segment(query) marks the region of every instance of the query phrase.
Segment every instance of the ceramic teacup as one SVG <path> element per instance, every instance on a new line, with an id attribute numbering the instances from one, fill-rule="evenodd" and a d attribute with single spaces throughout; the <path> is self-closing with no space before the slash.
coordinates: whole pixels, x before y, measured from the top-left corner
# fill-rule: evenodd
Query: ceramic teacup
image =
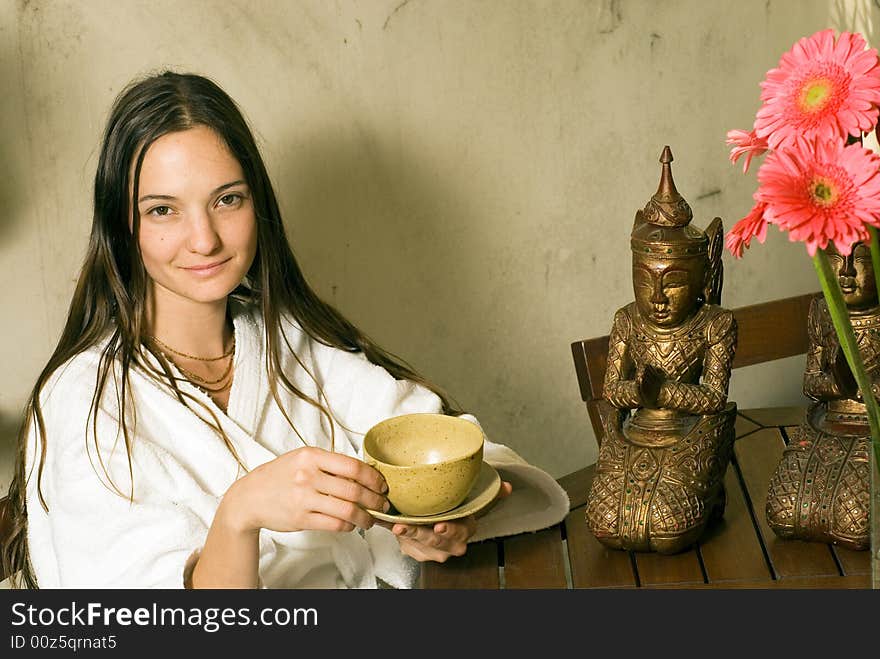
<path id="1" fill-rule="evenodd" d="M 476 481 L 482 465 L 484 438 L 482 431 L 476 424 L 460 418 L 438 414 L 418 413 L 389 418 L 377 424 L 366 433 L 363 444 L 364 460 L 383 474 L 389 489 L 386 497 L 400 514 L 411 516 L 424 516 L 442 513 L 454 508 L 463 502 Z"/>

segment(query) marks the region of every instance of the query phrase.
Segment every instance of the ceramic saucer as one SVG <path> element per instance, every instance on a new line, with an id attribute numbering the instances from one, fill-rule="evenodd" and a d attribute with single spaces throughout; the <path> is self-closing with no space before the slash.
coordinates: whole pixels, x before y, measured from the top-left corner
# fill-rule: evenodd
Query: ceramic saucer
<path id="1" fill-rule="evenodd" d="M 499 492 L 501 485 L 501 480 L 497 471 L 484 461 L 476 482 L 462 504 L 443 513 L 425 516 L 409 516 L 396 513 L 392 507 L 387 513 L 373 510 L 367 510 L 371 515 L 380 520 L 397 523 L 424 525 L 461 518 L 479 512 L 493 501 Z"/>

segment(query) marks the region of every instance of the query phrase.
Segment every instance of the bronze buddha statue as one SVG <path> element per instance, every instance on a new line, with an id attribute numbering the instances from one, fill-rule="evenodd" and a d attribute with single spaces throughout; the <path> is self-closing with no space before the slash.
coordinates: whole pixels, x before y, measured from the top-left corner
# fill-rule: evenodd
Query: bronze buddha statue
<path id="1" fill-rule="evenodd" d="M 839 343 L 826 302 L 821 295 L 812 300 L 808 318 L 809 344 L 803 382 L 804 394 L 815 401 L 807 408 L 804 421 L 793 433 L 770 482 L 766 507 L 767 523 L 779 537 L 837 544 L 852 549 L 861 550 L 869 548 L 870 475 L 869 470 L 870 432 L 865 405 Z M 849 256 L 843 256 L 830 243 L 827 251 L 833 270 L 837 275 L 863 362 L 872 384 L 872 395 L 880 395 L 880 310 L 869 248 L 857 242 Z"/>
<path id="2" fill-rule="evenodd" d="M 723 231 L 721 219 L 716 217 L 704 232 L 690 225 L 692 210 L 676 189 L 671 172 L 672 153 L 667 145 L 661 157 L 662 170 L 659 188 L 643 210 L 637 212 L 631 237 L 634 302 L 616 311 L 610 336 L 603 399 L 599 404 L 604 426 L 594 480 L 588 498 L 586 517 L 589 528 L 602 544 L 618 549 L 675 553 L 686 549 L 700 537 L 712 515 L 722 516 L 726 501 L 723 480 L 733 446 L 736 405 L 726 400 L 731 366 L 736 346 L 736 322 L 731 312 L 721 307 Z"/>

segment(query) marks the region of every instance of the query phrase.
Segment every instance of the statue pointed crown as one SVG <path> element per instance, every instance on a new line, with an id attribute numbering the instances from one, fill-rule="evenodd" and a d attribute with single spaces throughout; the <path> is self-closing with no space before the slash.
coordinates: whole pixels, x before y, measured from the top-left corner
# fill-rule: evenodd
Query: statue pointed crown
<path id="1" fill-rule="evenodd" d="M 709 241 L 705 233 L 697 228 L 690 225 L 693 215 L 689 205 L 676 189 L 672 174 L 671 165 L 673 157 L 670 147 L 666 145 L 659 160 L 662 165 L 660 181 L 657 190 L 643 209 L 637 211 L 631 237 L 631 246 L 634 253 L 638 253 L 670 258 L 693 256 L 707 253 Z"/>

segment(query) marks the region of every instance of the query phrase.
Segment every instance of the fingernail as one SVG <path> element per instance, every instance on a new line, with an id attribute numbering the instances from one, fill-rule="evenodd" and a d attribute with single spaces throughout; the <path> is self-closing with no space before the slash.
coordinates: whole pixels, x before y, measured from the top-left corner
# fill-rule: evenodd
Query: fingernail
<path id="1" fill-rule="evenodd" d="M 387 483 L 383 482 L 382 487 L 382 493 L 387 493 L 389 488 L 388 487 Z"/>
<path id="2" fill-rule="evenodd" d="M 387 512 L 390 510 L 391 506 L 390 502 L 386 500 L 383 506 L 383 512 Z"/>

